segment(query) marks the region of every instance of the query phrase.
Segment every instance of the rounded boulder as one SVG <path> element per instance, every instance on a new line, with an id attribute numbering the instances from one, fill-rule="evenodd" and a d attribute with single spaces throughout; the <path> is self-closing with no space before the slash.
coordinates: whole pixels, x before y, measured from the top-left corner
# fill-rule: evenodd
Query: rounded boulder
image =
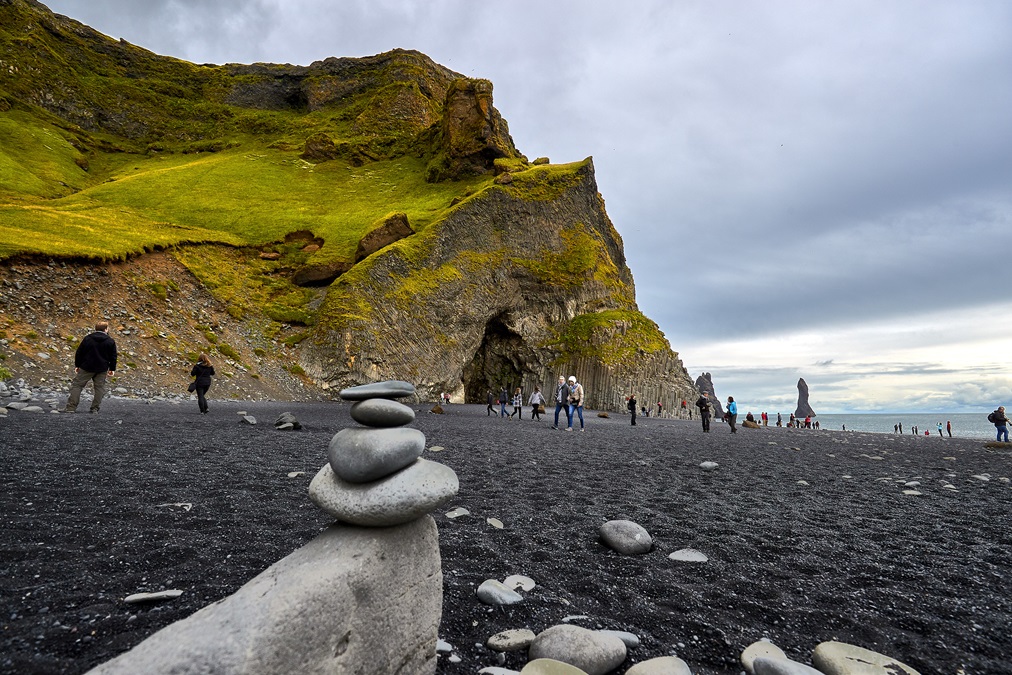
<path id="1" fill-rule="evenodd" d="M 425 437 L 421 431 L 411 428 L 389 428 L 385 429 L 349 428 L 336 433 L 330 443 L 328 456 L 330 465 L 339 477 L 351 483 L 364 483 L 378 480 L 394 473 L 410 465 L 421 456 L 425 445 Z"/>
<path id="2" fill-rule="evenodd" d="M 351 417 L 358 423 L 368 427 L 397 427 L 406 425 L 415 420 L 415 414 L 413 409 L 403 404 L 387 399 L 376 398 L 360 401 L 354 404 L 350 411 Z"/>
<path id="3" fill-rule="evenodd" d="M 452 469 L 439 463 L 418 458 L 413 464 L 383 479 L 370 483 L 351 483 L 340 478 L 333 470 L 330 464 L 325 464 L 310 483 L 309 494 L 311 501 L 325 512 L 344 522 L 363 526 L 384 527 L 409 522 L 429 513 L 457 494 L 459 487 L 458 477 Z"/>
<path id="4" fill-rule="evenodd" d="M 542 632 L 535 638 L 528 651 L 530 660 L 545 658 L 564 662 L 581 669 L 589 675 L 603 675 L 615 669 L 627 658 L 627 646 L 616 636 L 572 625 L 556 625 Z"/>
<path id="5" fill-rule="evenodd" d="M 610 548 L 625 555 L 637 555 L 644 554 L 650 551 L 653 545 L 652 538 L 644 528 L 635 522 L 627 520 L 611 520 L 601 526 L 599 533 L 602 542 Z"/>

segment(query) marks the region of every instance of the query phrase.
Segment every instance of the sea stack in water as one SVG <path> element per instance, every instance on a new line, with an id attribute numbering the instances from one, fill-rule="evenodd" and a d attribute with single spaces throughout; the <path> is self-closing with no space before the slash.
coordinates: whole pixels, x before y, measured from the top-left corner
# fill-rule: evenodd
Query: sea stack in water
<path id="1" fill-rule="evenodd" d="M 342 399 L 355 402 L 351 410 L 352 419 L 364 426 L 340 430 L 330 442 L 329 461 L 312 480 L 308 492 L 313 503 L 342 522 L 365 526 L 384 527 L 406 523 L 428 514 L 457 493 L 459 486 L 457 476 L 450 467 L 420 458 L 426 439 L 419 430 L 404 427 L 415 419 L 414 410 L 393 399 L 414 395 L 416 389 L 409 383 L 395 380 L 348 388 L 340 392 Z"/>
<path id="2" fill-rule="evenodd" d="M 815 418 L 816 414 L 809 404 L 809 391 L 808 386 L 803 378 L 799 378 L 797 386 L 799 391 L 799 395 L 797 408 L 795 412 L 795 417 L 803 419 L 810 416 Z"/>

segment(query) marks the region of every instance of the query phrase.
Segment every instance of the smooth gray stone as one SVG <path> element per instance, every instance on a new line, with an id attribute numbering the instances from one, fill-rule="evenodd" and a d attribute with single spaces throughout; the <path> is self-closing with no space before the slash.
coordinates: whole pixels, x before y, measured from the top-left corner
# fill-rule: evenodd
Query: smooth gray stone
<path id="1" fill-rule="evenodd" d="M 11 402 L 6 405 L 6 408 L 14 410 L 22 410 L 28 407 L 29 404 L 24 402 Z"/>
<path id="2" fill-rule="evenodd" d="M 496 606 L 516 604 L 523 601 L 523 596 L 518 593 L 497 580 L 493 579 L 488 579 L 481 584 L 476 591 L 477 598 L 485 604 Z"/>
<path id="3" fill-rule="evenodd" d="M 804 664 L 799 663 L 786 658 L 766 657 L 758 657 L 752 662 L 754 675 L 824 675 L 822 672 Z"/>
<path id="4" fill-rule="evenodd" d="M 46 412 L 41 406 L 31 405 L 21 409 L 22 412 L 37 413 L 41 413 Z"/>
<path id="5" fill-rule="evenodd" d="M 255 417 L 250 415 L 244 415 L 240 421 L 240 423 L 243 423 L 251 425 L 256 425 L 257 421 Z"/>
<path id="6" fill-rule="evenodd" d="M 787 655 L 781 649 L 771 642 L 761 640 L 751 644 L 743 650 L 739 658 L 742 665 L 749 674 L 754 673 L 753 664 L 757 658 L 764 658 L 788 659 Z"/>
<path id="7" fill-rule="evenodd" d="M 624 631 L 605 629 L 601 629 L 600 632 L 612 635 L 621 639 L 628 649 L 632 649 L 638 647 L 640 644 L 640 638 L 636 635 L 630 632 Z"/>
<path id="8" fill-rule="evenodd" d="M 615 636 L 568 624 L 554 626 L 538 634 L 528 651 L 529 660 L 544 658 L 559 660 L 581 669 L 589 675 L 603 675 L 615 669 L 626 659 L 627 651 L 626 645 Z"/>
<path id="9" fill-rule="evenodd" d="M 275 428 L 280 428 L 286 425 L 291 425 L 287 428 L 294 429 L 301 429 L 301 425 L 295 416 L 290 412 L 284 412 L 275 420 L 274 424 Z"/>
<path id="10" fill-rule="evenodd" d="M 488 638 L 487 643 L 488 648 L 498 652 L 510 652 L 523 650 L 528 648 L 536 636 L 530 629 L 514 629 L 503 631 Z"/>
<path id="11" fill-rule="evenodd" d="M 890 657 L 857 646 L 835 641 L 828 641 L 819 644 L 812 653 L 813 666 L 824 675 L 886 675 L 920 675 L 916 670 Z"/>
<path id="12" fill-rule="evenodd" d="M 459 489 L 459 481 L 452 469 L 439 463 L 418 459 L 410 466 L 386 478 L 367 484 L 348 483 L 335 474 L 330 464 L 325 464 L 310 483 L 309 494 L 311 501 L 324 511 L 344 522 L 371 527 L 383 527 L 405 523 L 427 514 L 455 495 Z"/>
<path id="13" fill-rule="evenodd" d="M 715 462 L 709 461 L 705 461 L 701 463 L 700 462 L 699 466 L 703 471 L 707 472 L 711 472 L 717 469 L 719 465 Z"/>
<path id="14" fill-rule="evenodd" d="M 397 527 L 374 530 L 333 524 L 312 541 L 264 571 L 233 594 L 161 630 L 131 650 L 89 672 L 93 675 L 133 675 L 140 672 L 185 675 L 227 674 L 272 675 L 280 673 L 434 673 L 436 666 L 435 646 L 441 613 L 443 583 L 436 525 L 431 517 Z"/>
<path id="15" fill-rule="evenodd" d="M 413 428 L 390 428 L 384 429 L 348 428 L 340 431 L 330 440 L 328 457 L 330 465 L 339 477 L 351 483 L 366 483 L 386 477 L 410 465 L 421 456 L 425 445 L 425 438 L 423 432 Z"/>
<path id="16" fill-rule="evenodd" d="M 529 661 L 518 674 L 520 675 L 588 675 L 585 671 L 577 667 L 558 660 L 547 658 L 540 658 Z M 478 673 L 486 672 L 483 670 Z"/>
<path id="17" fill-rule="evenodd" d="M 389 399 L 374 398 L 361 401 L 354 404 L 350 411 L 351 417 L 357 422 L 368 427 L 394 427 L 403 426 L 415 420 L 415 413 L 413 409 L 405 405 Z"/>
<path id="18" fill-rule="evenodd" d="M 600 527 L 599 534 L 601 539 L 609 548 L 626 555 L 639 555 L 649 552 L 652 548 L 652 538 L 644 528 L 635 522 L 627 520 L 613 520 L 605 523 Z"/>
<path id="19" fill-rule="evenodd" d="M 373 398 L 393 399 L 412 396 L 415 394 L 415 388 L 413 384 L 399 380 L 387 381 L 361 385 L 341 390 L 339 394 L 342 399 L 349 401 L 360 401 Z"/>
<path id="20" fill-rule="evenodd" d="M 295 426 L 291 423 L 283 423 L 279 425 L 275 425 L 275 429 L 286 431 L 295 429 Z"/>
<path id="21" fill-rule="evenodd" d="M 626 671 L 626 675 L 693 675 L 687 663 L 681 659 L 673 656 L 666 656 L 651 659 L 635 664 Z"/>

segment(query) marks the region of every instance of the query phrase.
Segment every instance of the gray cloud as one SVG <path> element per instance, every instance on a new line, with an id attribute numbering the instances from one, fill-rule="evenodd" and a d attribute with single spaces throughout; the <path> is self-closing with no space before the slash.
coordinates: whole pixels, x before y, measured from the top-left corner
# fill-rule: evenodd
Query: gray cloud
<path id="1" fill-rule="evenodd" d="M 1012 4 L 999 0 L 958 3 L 913 0 L 824 3 L 791 0 L 718 6 L 702 1 L 615 3 L 581 1 L 488 3 L 452 0 L 419 3 L 402 0 L 153 0 L 52 0 L 53 9 L 154 51 L 198 62 L 255 61 L 305 63 L 331 56 L 361 56 L 399 47 L 418 49 L 457 72 L 494 81 L 496 101 L 519 147 L 531 157 L 546 155 L 561 163 L 593 155 L 602 194 L 625 243 L 641 306 L 665 331 L 674 346 L 800 330 L 825 331 L 862 322 L 903 321 L 928 311 L 984 306 L 1012 284 L 1012 267 L 1003 261 L 1004 240 L 1012 225 L 1012 58 Z"/>

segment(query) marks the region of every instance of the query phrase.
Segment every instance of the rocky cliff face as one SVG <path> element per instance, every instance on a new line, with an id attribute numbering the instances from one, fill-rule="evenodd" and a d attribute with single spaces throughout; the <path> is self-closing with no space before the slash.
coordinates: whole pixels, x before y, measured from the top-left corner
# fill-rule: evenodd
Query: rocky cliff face
<path id="1" fill-rule="evenodd" d="M 662 401 L 669 410 L 695 392 L 692 382 L 656 326 L 636 310 L 632 275 L 625 262 L 621 240 L 609 220 L 597 190 L 591 160 L 569 167 L 533 167 L 514 173 L 508 184 L 491 186 L 454 207 L 446 219 L 371 256 L 339 278 L 330 289 L 320 315 L 326 317 L 303 346 L 302 365 L 311 376 L 330 387 L 397 377 L 414 382 L 423 398 L 447 390 L 459 401 L 484 402 L 487 391 L 522 386 L 526 396 L 538 385 L 548 396 L 557 376 L 575 374 L 587 390 L 589 408 L 621 409 L 625 393 L 635 390 L 644 401 Z"/>

